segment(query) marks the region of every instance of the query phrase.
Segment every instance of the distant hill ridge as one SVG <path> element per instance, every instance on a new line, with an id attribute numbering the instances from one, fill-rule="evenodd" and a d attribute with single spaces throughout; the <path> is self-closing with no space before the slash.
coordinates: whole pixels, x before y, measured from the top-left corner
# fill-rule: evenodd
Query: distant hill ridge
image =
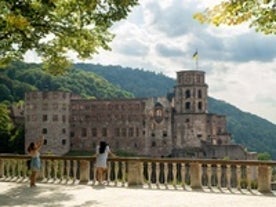
<path id="1" fill-rule="evenodd" d="M 0 70 L 0 101 L 11 102 L 22 100 L 26 91 L 35 90 L 61 90 L 73 92 L 87 98 L 122 98 L 145 97 L 150 97 L 165 96 L 168 92 L 172 92 L 175 84 L 175 80 L 159 73 L 151 72 L 140 69 L 124 68 L 120 66 L 107 66 L 79 63 L 74 65 L 74 69 L 67 75 L 56 77 L 50 75 L 43 72 L 40 64 L 29 64 L 19 62 L 14 63 L 5 70 Z M 209 113 L 221 114 L 227 116 L 228 130 L 232 135 L 234 141 L 247 147 L 249 151 L 264 152 L 270 153 L 275 160 L 276 158 L 276 125 L 264 119 L 252 114 L 240 110 L 236 107 L 226 102 L 209 97 L 208 100 L 208 109 Z M 211 82 L 208 87 L 212 87 Z"/>

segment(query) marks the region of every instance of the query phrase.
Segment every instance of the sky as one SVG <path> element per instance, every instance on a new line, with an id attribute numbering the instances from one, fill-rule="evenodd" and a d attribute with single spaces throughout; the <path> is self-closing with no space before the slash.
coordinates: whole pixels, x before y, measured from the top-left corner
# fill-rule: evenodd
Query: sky
<path id="1" fill-rule="evenodd" d="M 196 64 L 192 57 L 196 49 L 199 55 L 198 64 L 198 69 L 206 72 L 206 81 L 209 87 L 208 90 L 209 96 L 224 101 L 233 105 L 244 111 L 257 115 L 275 124 L 276 124 L 276 36 L 257 33 L 246 24 L 235 26 L 223 26 L 217 27 L 210 25 L 201 24 L 192 18 L 194 13 L 202 11 L 207 7 L 214 5 L 219 0 L 140 0 L 140 5 L 133 8 L 127 19 L 121 21 L 113 26 L 112 31 L 116 36 L 110 45 L 112 51 L 101 51 L 90 60 L 84 61 L 87 63 L 98 63 L 104 65 L 120 65 L 124 67 L 138 68 L 163 74 L 176 79 L 176 72 L 183 70 L 196 70 Z"/>

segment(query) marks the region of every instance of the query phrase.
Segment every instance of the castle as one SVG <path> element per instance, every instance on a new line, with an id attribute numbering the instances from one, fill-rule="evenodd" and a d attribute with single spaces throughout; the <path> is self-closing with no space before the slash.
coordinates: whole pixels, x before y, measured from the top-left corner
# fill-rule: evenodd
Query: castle
<path id="1" fill-rule="evenodd" d="M 54 91 L 36 91 L 25 93 L 25 147 L 43 133 L 45 138 L 44 145 L 42 149 L 42 153 L 51 152 L 57 155 L 61 155 L 65 154 L 71 150 L 82 151 L 93 151 L 100 140 L 106 140 L 114 151 L 121 151 L 139 156 L 162 157 L 170 156 L 173 157 L 187 157 L 215 159 L 229 158 L 230 159 L 254 159 L 256 153 L 251 153 L 246 151 L 243 146 L 231 143 L 231 137 L 226 128 L 226 117 L 222 115 L 210 114 L 207 110 L 208 85 L 205 82 L 205 72 L 196 70 L 190 70 L 177 72 L 177 80 L 173 94 L 166 97 L 130 99 L 100 100 L 89 100 L 81 98 L 68 92 Z"/>

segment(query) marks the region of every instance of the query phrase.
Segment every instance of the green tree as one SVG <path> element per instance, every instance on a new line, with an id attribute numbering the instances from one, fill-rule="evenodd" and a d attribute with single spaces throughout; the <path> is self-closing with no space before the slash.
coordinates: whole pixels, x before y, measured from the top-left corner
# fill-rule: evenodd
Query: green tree
<path id="1" fill-rule="evenodd" d="M 5 65 L 12 61 L 18 60 L 22 60 L 25 53 L 30 50 L 35 51 L 42 59 L 44 63 L 44 69 L 55 75 L 66 72 L 70 65 L 70 61 L 66 55 L 68 51 L 72 51 L 76 53 L 80 59 L 91 58 L 101 48 L 109 50 L 108 43 L 112 40 L 114 36 L 109 30 L 114 23 L 125 18 L 130 11 L 132 7 L 138 4 L 138 0 L 45 0 L 0 0 L 1 15 L 0 16 L 0 66 Z"/>
<path id="2" fill-rule="evenodd" d="M 271 160 L 272 159 L 270 154 L 268 152 L 264 152 L 262 153 L 258 153 L 258 154 L 257 158 L 258 156 L 258 160 Z"/>
<path id="3" fill-rule="evenodd" d="M 256 31 L 261 32 L 265 34 L 276 34 L 276 5 L 275 0 L 225 0 L 211 8 L 207 8 L 204 12 L 194 14 L 194 18 L 198 20 L 199 22 L 204 23 L 209 23 L 218 26 L 222 24 L 231 25 L 236 25 L 240 24 L 244 22 L 248 22 L 250 26 L 256 29 Z"/>

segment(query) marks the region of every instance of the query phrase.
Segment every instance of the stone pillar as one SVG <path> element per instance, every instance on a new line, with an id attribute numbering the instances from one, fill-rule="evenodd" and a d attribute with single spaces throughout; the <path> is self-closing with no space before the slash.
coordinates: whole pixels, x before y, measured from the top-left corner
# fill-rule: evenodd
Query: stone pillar
<path id="1" fill-rule="evenodd" d="M 86 160 L 80 160 L 80 184 L 86 184 L 90 179 L 90 162 Z"/>
<path id="2" fill-rule="evenodd" d="M 201 174 L 202 174 L 201 169 L 201 164 L 197 163 L 190 163 L 190 172 L 191 184 L 191 188 L 194 189 L 202 189 Z"/>
<path id="3" fill-rule="evenodd" d="M 128 161 L 128 172 L 127 176 L 128 186 L 142 186 L 143 184 L 143 166 L 141 162 L 139 161 Z"/>
<path id="4" fill-rule="evenodd" d="M 271 191 L 271 174 L 270 167 L 265 165 L 261 165 L 259 166 L 258 167 L 258 191 L 262 193 L 270 193 Z"/>

